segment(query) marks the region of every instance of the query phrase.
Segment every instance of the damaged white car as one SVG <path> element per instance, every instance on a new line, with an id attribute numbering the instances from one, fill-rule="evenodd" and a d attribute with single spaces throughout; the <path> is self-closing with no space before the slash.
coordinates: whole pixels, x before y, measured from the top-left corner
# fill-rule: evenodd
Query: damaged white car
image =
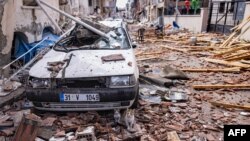
<path id="1" fill-rule="evenodd" d="M 132 44 L 125 24 L 120 21 L 107 21 L 103 23 L 107 25 L 110 23 L 118 22 L 118 26 L 110 28 L 112 30 L 104 31 L 99 31 L 105 33 L 105 37 L 97 34 L 85 26 L 78 24 L 72 32 L 66 37 L 57 42 L 49 52 L 43 56 L 44 57 L 32 66 L 29 72 L 29 84 L 27 85 L 26 92 L 27 98 L 32 101 L 35 107 L 40 110 L 57 111 L 73 111 L 96 110 L 123 109 L 123 108 L 136 107 L 138 100 L 138 83 L 139 73 L 134 53 Z M 96 28 L 95 28 L 95 30 L 101 30 Z"/>

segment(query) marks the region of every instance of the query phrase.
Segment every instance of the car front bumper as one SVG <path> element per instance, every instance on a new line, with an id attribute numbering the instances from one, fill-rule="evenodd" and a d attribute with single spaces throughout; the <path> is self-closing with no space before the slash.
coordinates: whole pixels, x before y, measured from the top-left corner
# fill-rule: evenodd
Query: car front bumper
<path id="1" fill-rule="evenodd" d="M 52 89 L 36 89 L 30 88 L 26 89 L 26 93 L 28 100 L 32 101 L 36 109 L 42 110 L 53 111 L 79 111 L 100 110 L 122 109 L 124 109 L 130 107 L 133 103 L 135 99 L 138 94 L 138 85 L 134 85 L 136 86 L 125 88 L 88 88 L 90 89 L 82 88 L 74 88 L 68 89 L 64 88 Z M 89 94 L 94 93 L 94 94 L 98 93 L 100 98 L 100 101 L 96 102 L 87 101 L 75 102 L 64 102 L 60 101 L 60 95 L 63 91 L 63 93 L 84 94 Z"/>

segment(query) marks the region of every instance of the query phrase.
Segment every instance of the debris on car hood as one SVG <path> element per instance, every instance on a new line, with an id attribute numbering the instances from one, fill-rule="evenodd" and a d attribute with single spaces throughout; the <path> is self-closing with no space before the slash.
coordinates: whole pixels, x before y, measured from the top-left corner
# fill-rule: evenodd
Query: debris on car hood
<path id="1" fill-rule="evenodd" d="M 101 58 L 103 62 L 117 61 L 121 61 L 125 60 L 125 59 L 122 54 L 111 54 L 113 55 L 103 56 Z"/>
<path id="2" fill-rule="evenodd" d="M 134 70 L 136 67 L 135 65 L 131 65 L 131 67 L 128 66 L 129 63 L 136 64 L 135 60 L 131 54 L 132 53 L 128 50 L 124 50 L 121 54 L 120 51 L 118 50 L 87 50 L 89 51 L 83 50 L 79 50 L 77 51 L 73 51 L 71 52 L 73 55 L 69 63 L 67 68 L 65 70 L 65 78 L 88 77 L 110 76 L 115 75 L 133 74 Z M 29 75 L 33 77 L 40 78 L 50 78 L 51 76 L 51 71 L 48 70 L 48 62 L 53 64 L 53 65 L 58 63 L 56 62 L 61 62 L 56 66 L 50 66 L 53 68 L 58 68 L 57 71 L 59 70 L 58 75 L 57 73 L 56 78 L 62 78 L 62 71 L 65 66 L 66 66 L 66 62 L 62 67 L 62 65 L 61 61 L 68 57 L 70 54 L 65 53 L 61 52 L 57 52 L 52 50 L 43 57 L 43 59 L 38 62 L 33 66 L 29 72 Z M 125 60 L 121 61 L 112 61 L 105 63 L 103 63 L 102 58 L 104 56 L 108 56 L 114 54 L 120 54 L 119 60 L 121 58 L 126 58 Z M 79 64 L 86 64 L 84 65 L 77 65 Z"/>

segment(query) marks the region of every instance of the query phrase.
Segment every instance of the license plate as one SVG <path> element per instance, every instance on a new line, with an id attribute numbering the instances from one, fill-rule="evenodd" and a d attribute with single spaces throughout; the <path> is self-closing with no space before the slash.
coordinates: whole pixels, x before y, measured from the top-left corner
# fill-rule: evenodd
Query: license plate
<path id="1" fill-rule="evenodd" d="M 60 93 L 60 101 L 64 102 L 65 101 L 76 101 L 74 102 L 79 101 L 100 101 L 99 94 L 66 94 L 62 93 L 61 95 Z"/>

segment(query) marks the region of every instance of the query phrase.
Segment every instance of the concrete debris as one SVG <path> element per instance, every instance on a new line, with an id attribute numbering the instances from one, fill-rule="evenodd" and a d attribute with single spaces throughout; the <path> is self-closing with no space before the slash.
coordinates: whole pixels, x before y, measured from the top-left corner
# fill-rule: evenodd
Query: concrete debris
<path id="1" fill-rule="evenodd" d="M 185 75 L 185 73 L 180 70 L 175 69 L 169 66 L 165 66 L 162 71 L 160 75 L 162 75 L 160 76 L 164 78 L 175 79 L 179 79 L 186 80 L 190 79 Z"/>
<path id="2" fill-rule="evenodd" d="M 9 118 L 10 120 L 10 116 L 6 115 L 2 115 L 0 118 L 0 123 L 2 123 L 8 120 Z"/>
<path id="3" fill-rule="evenodd" d="M 6 122 L 1 122 L 0 124 L 0 128 L 7 127 L 13 127 L 14 123 L 13 121 L 4 121 Z"/>
<path id="4" fill-rule="evenodd" d="M 61 138 L 66 136 L 66 135 L 65 131 L 59 131 L 53 136 L 56 138 Z"/>
<path id="5" fill-rule="evenodd" d="M 46 119 L 42 120 L 41 126 L 43 126 L 47 127 L 48 125 L 48 127 L 52 126 L 55 121 L 57 118 L 51 117 L 47 117 Z"/>
<path id="6" fill-rule="evenodd" d="M 88 127 L 87 127 L 81 131 L 77 131 L 76 134 L 76 139 L 79 140 L 95 141 L 96 141 L 95 131 L 95 127 L 94 126 L 90 126 Z"/>
<path id="7" fill-rule="evenodd" d="M 113 55 L 103 56 L 101 58 L 103 62 L 117 61 L 121 61 L 125 60 L 125 59 L 122 54 L 111 54 Z"/>
<path id="8" fill-rule="evenodd" d="M 31 141 L 35 140 L 36 137 L 38 132 L 39 126 L 40 117 L 37 116 L 33 114 L 27 114 L 29 115 L 24 115 L 21 122 L 16 131 L 13 141 Z"/>
<path id="9" fill-rule="evenodd" d="M 57 76 L 57 75 L 64 67 L 63 68 L 64 64 L 69 60 L 65 60 L 63 61 L 59 61 L 51 62 L 47 62 L 47 65 L 50 66 L 46 69 L 51 72 L 51 77 L 54 78 Z"/>
<path id="10" fill-rule="evenodd" d="M 14 90 L 20 87 L 22 84 L 18 82 L 14 81 L 8 81 L 8 82 L 3 84 L 3 90 L 7 92 L 13 91 Z"/>
<path id="11" fill-rule="evenodd" d="M 188 97 L 186 93 L 182 91 L 168 91 L 170 92 L 163 97 L 167 100 L 173 101 L 171 102 L 183 101 L 187 101 L 188 99 Z"/>
<path id="12" fill-rule="evenodd" d="M 177 133 L 174 131 L 170 132 L 168 132 L 167 135 L 167 140 L 170 141 L 180 141 L 180 140 Z M 164 139 L 163 138 L 163 140 L 164 140 Z"/>
<path id="13" fill-rule="evenodd" d="M 0 135 L 3 136 L 8 137 L 9 136 L 13 136 L 16 129 L 12 127 L 10 128 L 6 128 L 0 131 Z"/>
<path id="14" fill-rule="evenodd" d="M 250 116 L 250 113 L 248 112 L 240 112 L 240 115 L 245 116 Z"/>
<path id="15" fill-rule="evenodd" d="M 37 138 L 36 136 L 35 141 L 46 141 L 42 139 L 38 137 Z"/>
<path id="16" fill-rule="evenodd" d="M 48 62 L 47 65 L 49 66 L 53 66 L 64 65 L 66 63 L 63 61 L 57 61 L 53 62 Z"/>
<path id="17" fill-rule="evenodd" d="M 143 79 L 143 80 L 159 86 L 167 87 L 172 86 L 174 85 L 174 81 L 173 81 L 169 79 L 163 78 L 159 76 L 151 75 L 150 76 L 140 75 L 140 78 Z"/>

